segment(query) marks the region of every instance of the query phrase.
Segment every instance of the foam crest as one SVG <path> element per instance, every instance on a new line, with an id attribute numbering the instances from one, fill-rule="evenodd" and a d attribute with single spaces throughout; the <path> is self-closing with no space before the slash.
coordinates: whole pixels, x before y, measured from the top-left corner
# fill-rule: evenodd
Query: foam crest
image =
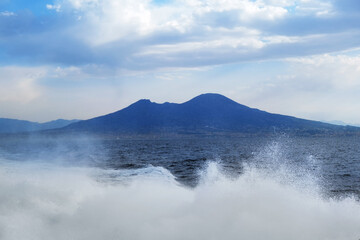
<path id="1" fill-rule="evenodd" d="M 149 165 L 148 167 L 136 169 L 124 169 L 116 170 L 106 169 L 108 170 L 100 169 L 94 170 L 93 176 L 99 181 L 104 183 L 113 184 L 130 184 L 136 182 L 142 182 L 151 181 L 164 182 L 168 183 L 177 184 L 176 179 L 172 173 L 166 169 L 162 167 L 156 167 Z"/>

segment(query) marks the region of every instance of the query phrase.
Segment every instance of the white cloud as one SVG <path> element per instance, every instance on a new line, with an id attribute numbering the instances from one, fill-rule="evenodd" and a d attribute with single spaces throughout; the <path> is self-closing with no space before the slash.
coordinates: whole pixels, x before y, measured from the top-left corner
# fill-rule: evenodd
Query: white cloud
<path id="1" fill-rule="evenodd" d="M 0 67 L 0 86 L 1 84 L 0 93 L 0 103 L 18 103 L 23 104 L 28 103 L 32 101 L 41 96 L 41 89 L 37 83 L 37 80 L 41 78 L 46 74 L 46 70 L 42 68 L 38 67 L 33 68 L 21 67 L 17 67 Z"/>
<path id="2" fill-rule="evenodd" d="M 46 8 L 50 10 L 55 10 L 56 12 L 60 12 L 61 8 L 61 5 L 57 4 L 59 5 L 56 5 L 46 4 Z"/>
<path id="3" fill-rule="evenodd" d="M 192 67 L 223 64 L 228 62 L 247 61 L 257 59 L 280 58 L 301 55 L 303 51 L 309 54 L 322 52 L 333 51 L 334 45 L 338 46 L 336 50 L 342 50 L 354 44 L 353 40 L 342 41 L 341 33 L 331 39 L 327 45 L 323 44 L 329 33 L 322 33 L 316 36 L 313 31 L 306 34 L 296 34 L 298 24 L 293 16 L 308 14 L 315 19 L 319 13 L 332 12 L 332 5 L 327 1 L 263 0 L 176 0 L 166 4 L 157 5 L 150 0 L 58 0 L 53 6 L 61 6 L 62 11 L 66 11 L 76 15 L 76 19 L 81 19 L 66 30 L 76 40 L 76 44 L 86 47 L 74 51 L 82 51 L 76 56 L 86 56 L 80 60 L 92 64 L 102 64 L 131 69 L 170 67 Z M 293 21 L 294 26 L 289 25 L 283 26 L 287 30 L 281 31 L 277 30 L 277 24 L 284 24 L 288 18 Z M 69 62 L 73 66 L 73 57 L 67 55 L 59 60 Z M 290 13 L 292 9 L 298 9 L 296 14 Z M 192 58 L 192 53 L 203 56 Z"/>
<path id="4" fill-rule="evenodd" d="M 166 54 L 186 52 L 197 51 L 207 49 L 207 50 L 212 49 L 221 49 L 226 50 L 227 46 L 228 47 L 239 50 L 242 49 L 246 49 L 247 51 L 250 49 L 257 49 L 261 48 L 265 46 L 264 42 L 255 38 L 224 38 L 211 41 L 203 42 L 202 41 L 196 42 L 191 42 L 183 43 L 168 45 L 159 45 L 152 47 L 147 50 L 143 52 L 139 53 L 139 55 L 148 55 L 161 54 L 166 55 Z"/>
<path id="5" fill-rule="evenodd" d="M 216 26 L 208 25 L 203 23 L 229 11 L 234 14 L 234 20 L 237 25 L 241 22 L 248 23 L 254 21 L 263 20 L 272 21 L 283 17 L 287 14 L 287 10 L 283 7 L 270 5 L 261 1 L 255 1 L 245 0 L 241 1 L 227 0 L 209 0 L 205 1 L 189 0 L 178 0 L 171 4 L 158 6 L 152 4 L 152 1 L 148 0 L 130 1 L 132 0 L 105 0 L 101 1 L 89 0 L 63 0 L 68 3 L 64 5 L 70 6 L 82 15 L 83 25 L 78 27 L 80 28 L 79 37 L 85 38 L 89 42 L 95 45 L 104 44 L 126 38 L 137 36 L 142 36 L 165 32 L 192 33 L 195 29 L 203 31 L 205 26 L 209 28 L 216 28 Z M 206 41 L 206 39 L 201 40 Z"/>
<path id="6" fill-rule="evenodd" d="M 350 123 L 360 123 L 360 104 L 359 100 L 360 84 L 360 55 L 356 54 L 352 56 L 343 54 L 325 54 L 314 56 L 288 59 L 287 63 L 283 65 L 281 69 L 276 69 L 270 72 L 265 72 L 256 76 L 254 81 L 247 84 L 247 89 L 238 91 L 238 96 L 246 96 L 245 100 L 250 106 L 254 106 L 271 112 L 285 114 L 309 119 L 320 120 L 340 120 Z"/>
<path id="7" fill-rule="evenodd" d="M 24 56 L 30 61 L 38 60 L 40 64 L 52 64 L 68 66 L 93 64 L 126 69 L 155 69 L 161 67 L 199 67 L 246 61 L 263 60 L 315 54 L 337 51 L 351 48 L 358 44 L 357 38 L 360 33 L 344 22 L 340 24 L 346 29 L 337 31 L 336 18 L 332 19 L 335 30 L 329 28 L 326 18 L 316 16 L 335 11 L 329 1 L 281 0 L 175 0 L 165 4 L 156 4 L 150 0 L 58 0 L 51 4 L 46 5 L 48 9 L 63 12 L 58 15 L 60 22 L 56 23 L 57 30 L 53 31 L 41 24 L 42 20 L 33 26 L 35 32 L 31 32 L 31 28 L 5 29 L 12 38 L 5 38 L 5 51 L 13 58 Z M 27 38 L 12 37 L 14 32 L 26 32 Z M 304 21 L 304 17 L 311 17 Z M 191 57 L 194 53 L 198 57 Z"/>
<path id="8" fill-rule="evenodd" d="M 309 78 L 314 79 L 311 81 L 316 81 L 316 79 L 320 79 L 317 81 L 324 81 L 328 83 L 330 87 L 334 88 L 338 90 L 352 90 L 355 88 L 360 88 L 360 56 L 350 56 L 341 54 L 337 55 L 324 54 L 316 56 L 299 58 L 290 59 L 291 62 L 296 63 L 294 68 L 297 72 L 301 74 L 304 79 Z"/>
<path id="9" fill-rule="evenodd" d="M 239 64 L 231 67 L 221 66 L 210 68 L 193 69 L 187 68 L 171 68 L 146 71 L 125 71 L 121 69 L 115 70 L 94 65 L 84 66 L 30 68 L 10 67 L 4 67 L 0 69 L 0 73 L 3 77 L 0 81 L 0 108 L 3 112 L 0 117 L 12 116 L 18 118 L 33 120 L 50 120 L 58 118 L 77 118 L 84 119 L 109 113 L 120 109 L 142 98 L 148 98 L 157 102 L 183 102 L 199 94 L 207 92 L 216 92 L 226 95 L 243 104 L 272 112 L 317 120 L 340 120 L 351 123 L 360 123 L 360 103 L 358 95 L 360 91 L 360 55 L 355 52 L 350 53 L 333 55 L 326 54 L 299 58 L 291 58 L 281 64 L 272 62 L 255 62 L 243 65 Z"/>
<path id="10" fill-rule="evenodd" d="M 269 4 L 269 5 L 285 7 L 292 6 L 296 4 L 297 0 L 263 0 L 260 2 L 263 2 L 265 4 Z"/>
<path id="11" fill-rule="evenodd" d="M 83 39 L 87 42 L 94 46 L 112 42 L 124 38 L 128 38 L 132 36 L 142 36 L 151 33 L 154 27 L 151 10 L 149 8 L 149 1 L 145 0 L 134 1 L 128 0 L 115 1 L 115 0 L 94 1 L 86 0 L 69 0 L 70 5 L 78 11 L 81 16 L 81 24 L 77 28 L 77 33 L 78 37 Z"/>
<path id="12" fill-rule="evenodd" d="M 0 117 L 13 118 L 36 121 L 46 121 L 61 118 L 66 118 L 71 119 L 76 118 L 80 119 L 94 117 L 101 113 L 106 114 L 121 107 L 113 105 L 117 102 L 118 94 L 118 89 L 108 80 L 113 76 L 111 72 L 104 74 L 106 70 L 102 69 L 93 69 L 93 66 L 75 67 L 53 67 L 49 66 L 35 67 L 26 67 L 8 66 L 6 67 L 0 67 Z M 104 77 L 109 81 L 102 82 Z"/>
<path id="13" fill-rule="evenodd" d="M 202 14 L 212 12 L 238 11 L 239 18 L 243 20 L 248 21 L 256 19 L 262 19 L 273 20 L 277 18 L 282 17 L 287 13 L 287 10 L 281 6 L 276 6 L 259 1 L 253 1 L 245 0 L 241 1 L 231 0 L 209 0 L 205 1 L 195 0 L 178 0 L 178 2 L 183 4 L 187 9 L 192 9 L 191 13 Z"/>
<path id="14" fill-rule="evenodd" d="M 1 12 L 0 11 L 0 16 L 4 16 L 7 17 L 11 16 L 15 16 L 17 15 L 13 12 L 5 11 Z"/>
<path id="15" fill-rule="evenodd" d="M 332 14 L 336 11 L 333 7 L 333 5 L 331 1 L 323 0 L 300 0 L 296 6 L 296 11 L 300 14 L 306 15 L 313 14 L 317 16 L 331 15 Z"/>
<path id="16" fill-rule="evenodd" d="M 97 5 L 102 1 L 94 0 L 69 0 L 68 2 L 76 9 L 80 9 L 91 6 Z"/>

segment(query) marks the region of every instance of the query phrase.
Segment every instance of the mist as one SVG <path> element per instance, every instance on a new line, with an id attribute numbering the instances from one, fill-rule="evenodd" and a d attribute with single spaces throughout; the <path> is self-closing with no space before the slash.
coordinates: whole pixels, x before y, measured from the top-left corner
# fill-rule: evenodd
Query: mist
<path id="1" fill-rule="evenodd" d="M 242 173 L 238 176 L 228 175 L 222 166 L 221 159 L 209 161 L 198 171 L 199 183 L 193 188 L 179 182 L 171 172 L 162 167 L 149 166 L 136 169 L 112 169 L 100 168 L 90 164 L 61 164 L 57 161 L 51 162 L 52 155 L 41 154 L 39 161 L 22 162 L 5 159 L 3 154 L 0 160 L 0 240 L 82 239 L 86 240 L 97 239 L 235 239 L 358 239 L 360 226 L 360 203 L 352 196 L 345 196 L 341 198 L 333 198 L 324 195 L 316 177 L 302 168 L 288 165 L 278 151 L 279 144 L 272 144 L 253 157 L 265 160 L 268 165 L 244 164 Z M 99 150 L 100 145 L 91 141 L 86 141 Z M 61 143 L 56 149 L 62 154 L 64 149 Z"/>

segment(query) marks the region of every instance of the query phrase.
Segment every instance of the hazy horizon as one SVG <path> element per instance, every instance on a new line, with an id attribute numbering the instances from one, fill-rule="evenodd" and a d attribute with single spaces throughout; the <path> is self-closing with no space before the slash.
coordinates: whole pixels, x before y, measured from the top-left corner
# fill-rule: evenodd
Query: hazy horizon
<path id="1" fill-rule="evenodd" d="M 327 119 L 321 120 L 309 119 L 307 120 L 312 120 L 319 121 L 332 124 L 339 125 L 348 125 L 359 126 L 359 124 L 354 123 L 350 123 L 344 122 L 340 120 L 325 120 Z M 46 123 L 59 120 L 87 120 L 93 118 L 91 117 L 92 118 L 82 119 L 69 119 L 59 118 L 46 121 L 33 121 L 26 119 L 15 119 L 18 120 L 22 120 L 26 121 L 42 123 Z M 153 103 L 160 104 L 169 103 L 168 101 L 160 102 L 155 102 L 150 99 L 146 99 L 142 98 L 144 99 L 139 99 L 128 106 L 138 101 L 143 100 L 148 100 Z M 196 97 L 200 96 L 199 94 L 198 96 L 194 96 L 194 97 L 183 102 L 179 102 L 175 103 L 176 102 L 169 102 L 172 103 L 177 104 L 181 104 L 191 100 L 192 99 Z M 208 94 L 219 94 L 217 93 L 203 93 L 203 94 L 200 95 Z M 127 107 L 126 105 L 124 108 L 119 109 L 114 112 L 118 111 L 119 111 Z M 268 112 L 267 111 L 263 109 L 258 109 L 266 112 Z M 113 113 L 113 112 L 108 112 L 110 113 L 106 113 L 105 115 Z M 100 115 L 98 116 L 93 116 L 96 117 L 102 116 L 104 115 Z M 246 106 L 251 108 L 253 108 L 250 106 Z M 0 120 L 2 117 L 0 115 Z M 275 113 L 273 114 L 277 114 L 279 113 Z M 296 117 L 298 116 L 294 116 L 292 117 Z M 4 119 L 6 119 L 7 118 L 2 118 Z"/>

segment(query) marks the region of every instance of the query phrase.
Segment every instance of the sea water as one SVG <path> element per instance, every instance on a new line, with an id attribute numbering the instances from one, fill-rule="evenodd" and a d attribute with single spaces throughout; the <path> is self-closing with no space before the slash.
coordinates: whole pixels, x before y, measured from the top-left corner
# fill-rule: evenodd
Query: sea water
<path id="1" fill-rule="evenodd" d="M 253 239 L 327 239 L 360 240 L 360 137 L 293 137 L 285 136 L 261 137 L 203 137 L 140 139 L 121 139 L 87 136 L 5 136 L 0 139 L 0 240 L 85 239 Z"/>

